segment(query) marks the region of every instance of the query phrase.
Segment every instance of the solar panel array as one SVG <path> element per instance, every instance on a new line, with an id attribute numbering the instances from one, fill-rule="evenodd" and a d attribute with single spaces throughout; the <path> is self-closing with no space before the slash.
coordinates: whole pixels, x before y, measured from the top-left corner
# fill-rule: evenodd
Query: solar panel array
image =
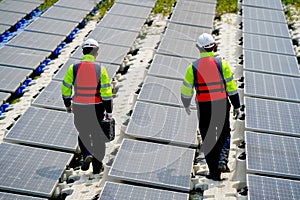
<path id="1" fill-rule="evenodd" d="M 153 200 L 161 199 L 176 200 L 188 200 L 188 194 L 157 189 L 152 189 L 152 188 L 136 186 L 125 184 L 110 182 L 106 182 L 104 187 L 102 191 L 101 192 L 99 200 L 112 200 L 110 199 L 119 200 L 134 200 L 134 199 L 138 200 L 142 199 Z"/>
<path id="2" fill-rule="evenodd" d="M 298 65 L 293 46 L 290 36 L 282 4 L 280 0 L 268 0 L 264 1 L 254 0 L 243 0 L 242 3 L 243 55 L 244 81 L 244 101 L 246 109 L 245 127 L 246 157 L 248 196 L 249 199 L 298 199 L 300 195 L 298 188 L 300 184 L 299 180 L 300 176 L 298 168 L 299 164 L 300 148 L 299 150 L 300 137 L 299 133 L 300 127 L 299 123 L 294 123 L 300 120 L 300 98 L 298 90 L 300 86 L 300 76 Z"/>
<path id="3" fill-rule="evenodd" d="M 74 155 L 66 152 L 74 152 L 77 147 L 77 132 L 73 124 L 73 116 L 65 112 L 57 111 L 52 109 L 36 108 L 33 104 L 24 114 L 20 116 L 4 136 L 5 142 L 0 143 L 1 165 L 0 188 L 2 192 L 0 194 L 0 199 L 45 199 L 38 197 L 52 198 L 58 183 L 66 167 Z M 68 36 L 77 27 L 99 2 L 94 0 L 84 1 L 77 0 L 70 4 L 70 2 L 65 0 L 59 0 L 56 4 L 45 11 L 40 17 L 38 16 L 27 25 L 23 31 L 18 32 L 7 42 L 1 44 L 0 53 L 0 73 L 1 79 L 0 90 L 5 92 L 0 92 L 0 106 L 8 100 L 8 99 L 29 76 L 43 63 Z M 40 0 L 23 1 L 3 0 L 0 4 L 1 15 L 0 20 L 0 25 L 10 26 L 14 25 L 42 3 Z M 58 92 L 58 96 L 52 97 L 63 105 L 60 92 L 61 82 L 59 82 L 56 92 Z M 53 99 L 44 99 L 46 102 Z M 11 142 L 16 144 L 5 143 Z M 5 21 L 4 25 L 1 21 Z"/>
<path id="4" fill-rule="evenodd" d="M 59 178 L 62 174 L 65 167 L 71 160 L 72 154 L 65 153 L 56 151 L 52 151 L 44 149 L 38 148 L 34 148 L 25 146 L 6 143 L 0 143 L 0 149 L 1 155 L 0 160 L 1 164 L 0 173 L 0 188 L 2 191 L 6 191 L 39 196 L 50 198 L 52 195 Z"/>
<path id="5" fill-rule="evenodd" d="M 194 156 L 194 150 L 192 149 L 167 145 L 144 142 L 128 139 L 124 139 L 111 168 L 109 172 L 109 176 L 131 182 L 135 182 L 155 186 L 189 192 L 191 182 L 190 177 Z"/>

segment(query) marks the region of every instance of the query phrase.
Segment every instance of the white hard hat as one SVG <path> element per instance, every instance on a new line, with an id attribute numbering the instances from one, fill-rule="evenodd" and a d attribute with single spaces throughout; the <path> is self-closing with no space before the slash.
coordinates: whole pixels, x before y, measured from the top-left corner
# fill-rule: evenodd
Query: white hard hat
<path id="1" fill-rule="evenodd" d="M 90 47 L 95 48 L 99 48 L 99 45 L 97 41 L 91 38 L 90 38 L 86 40 L 85 40 L 83 44 L 82 43 L 82 48 Z"/>
<path id="2" fill-rule="evenodd" d="M 198 37 L 197 44 L 199 47 L 206 48 L 210 48 L 214 46 L 215 45 L 215 41 L 213 37 L 211 37 L 213 36 L 207 33 L 204 33 L 202 34 Z"/>

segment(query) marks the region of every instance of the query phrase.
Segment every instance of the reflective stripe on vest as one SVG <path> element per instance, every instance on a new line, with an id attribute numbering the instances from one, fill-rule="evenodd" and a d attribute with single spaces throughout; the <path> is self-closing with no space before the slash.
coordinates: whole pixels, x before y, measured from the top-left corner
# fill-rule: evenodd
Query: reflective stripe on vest
<path id="1" fill-rule="evenodd" d="M 223 99 L 227 98 L 223 76 L 221 72 L 222 69 L 217 69 L 222 66 L 218 66 L 216 61 L 215 58 L 211 57 L 204 57 L 193 62 L 193 66 L 194 82 L 196 93 L 196 100 L 199 102 L 211 101 Z"/>
<path id="2" fill-rule="evenodd" d="M 100 77 L 101 69 L 100 65 L 92 62 L 88 62 L 84 61 L 74 65 L 73 69 L 74 85 L 74 93 L 73 100 L 75 103 L 90 104 L 100 103 L 102 101 L 100 95 Z"/>

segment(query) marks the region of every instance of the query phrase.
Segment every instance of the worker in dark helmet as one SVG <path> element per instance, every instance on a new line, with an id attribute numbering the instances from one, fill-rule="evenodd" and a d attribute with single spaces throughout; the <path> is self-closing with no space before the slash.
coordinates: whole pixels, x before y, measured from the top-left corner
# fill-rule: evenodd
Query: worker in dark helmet
<path id="1" fill-rule="evenodd" d="M 93 173 L 96 174 L 100 173 L 103 167 L 102 163 L 105 153 L 105 142 L 109 141 L 100 126 L 100 121 L 104 119 L 109 120 L 112 118 L 112 90 L 106 68 L 99 63 L 95 62 L 99 49 L 99 43 L 90 37 L 89 39 L 85 40 L 82 46 L 83 57 L 81 61 L 75 64 L 72 64 L 68 69 L 65 75 L 62 85 L 62 95 L 64 103 L 68 112 L 74 112 L 74 124 L 79 133 L 78 142 L 83 158 L 83 163 L 80 169 L 84 171 L 88 170 L 91 162 L 93 166 Z"/>
<path id="2" fill-rule="evenodd" d="M 204 33 L 199 36 L 196 46 L 200 53 L 200 58 L 196 60 L 188 66 L 181 89 L 181 99 L 187 113 L 191 114 L 190 105 L 195 89 L 199 122 L 199 126 L 202 142 L 202 147 L 209 170 L 209 174 L 205 177 L 217 181 L 221 181 L 221 172 L 229 171 L 227 166 L 229 150 L 228 138 L 230 142 L 230 124 L 229 119 L 230 101 L 234 108 L 233 111 L 234 116 L 238 115 L 240 106 L 239 95 L 237 91 L 236 84 L 231 71 L 226 61 L 214 56 L 214 54 L 217 50 L 217 45 L 211 34 Z M 224 157 L 227 156 L 227 161 Z"/>

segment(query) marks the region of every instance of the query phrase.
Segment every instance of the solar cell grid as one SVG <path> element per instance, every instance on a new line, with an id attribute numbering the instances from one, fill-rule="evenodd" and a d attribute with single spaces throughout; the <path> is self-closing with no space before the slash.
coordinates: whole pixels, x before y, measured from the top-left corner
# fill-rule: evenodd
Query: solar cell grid
<path id="1" fill-rule="evenodd" d="M 140 32 L 142 27 L 146 20 L 146 19 L 137 18 L 125 16 L 116 15 L 110 14 L 106 14 L 102 19 L 97 26 L 103 27 L 116 29 L 128 31 Z"/>
<path id="2" fill-rule="evenodd" d="M 144 1 L 136 0 L 116 0 L 117 3 L 129 4 L 130 5 L 135 5 L 147 7 L 151 7 L 152 8 L 155 4 L 156 0 L 142 0 Z"/>
<path id="3" fill-rule="evenodd" d="M 245 134 L 246 150 L 247 172 L 252 173 L 277 176 L 287 178 L 300 179 L 299 165 L 299 161 L 298 159 L 300 155 L 299 147 L 300 145 L 300 138 L 293 137 L 281 136 L 270 134 L 258 133 L 250 132 L 246 132 Z"/>
<path id="4" fill-rule="evenodd" d="M 0 92 L 0 107 L 3 103 L 4 102 L 12 95 L 10 93 Z"/>
<path id="5" fill-rule="evenodd" d="M 300 129 L 300 124 L 295 122 L 300 120 L 300 103 L 294 103 L 279 101 L 275 101 L 255 98 L 245 97 L 246 114 L 245 125 L 246 130 L 266 132 L 270 133 L 274 133 L 282 135 L 286 135 L 300 137 L 299 131 Z"/>
<path id="6" fill-rule="evenodd" d="M 215 14 L 215 9 L 216 5 L 215 4 L 211 4 L 206 2 L 202 2 L 186 1 L 179 1 L 176 5 L 175 9 L 178 10 L 193 12 L 208 14 Z"/>
<path id="7" fill-rule="evenodd" d="M 244 19 L 243 22 L 243 32 L 248 33 L 254 34 L 271 36 L 278 37 L 290 38 L 290 36 L 287 24 L 281 23 L 270 22 L 247 19 Z"/>
<path id="8" fill-rule="evenodd" d="M 46 198 L 42 198 L 27 196 L 15 194 L 9 193 L 0 192 L 0 200 L 46 200 Z"/>
<path id="9" fill-rule="evenodd" d="M 74 126 L 73 121 L 73 116 L 65 112 L 51 110 L 32 107 L 29 108 L 21 117 L 7 134 L 4 138 L 5 141 L 12 141 L 12 142 L 49 148 L 58 150 L 62 150 L 71 152 L 75 152 L 77 145 L 77 138 L 78 134 Z"/>
<path id="10" fill-rule="evenodd" d="M 7 67 L 3 66 L 0 65 L 0 80 L 1 78 L 0 87 L 0 91 L 14 93 L 22 84 L 26 79 L 27 78 L 32 74 L 32 70 L 23 69 Z"/>
<path id="11" fill-rule="evenodd" d="M 75 29 L 78 24 L 79 23 L 63 21 L 54 19 L 44 18 L 39 18 L 27 26 L 26 29 L 28 31 L 32 31 L 45 33 L 50 34 L 61 35 L 66 37 L 69 34 Z"/>
<path id="12" fill-rule="evenodd" d="M 248 6 L 258 7 L 272 9 L 283 10 L 283 6 L 281 2 L 281 0 L 263 0 L 265 1 L 257 0 L 243 0 L 242 3 L 243 5 Z"/>
<path id="13" fill-rule="evenodd" d="M 164 145 L 146 142 L 142 142 L 134 140 L 124 139 L 119 150 L 117 155 L 109 172 L 109 176 L 122 180 L 138 183 L 143 183 L 148 185 L 164 187 L 164 188 L 175 189 L 183 191 L 190 191 L 190 175 L 191 173 L 194 155 L 194 150 L 187 148 Z"/>
<path id="14" fill-rule="evenodd" d="M 72 2 L 71 4 L 69 0 L 59 0 L 56 4 L 55 2 L 55 6 L 59 6 L 68 8 L 80 10 L 91 11 L 96 5 L 101 0 L 84 0 L 86 1 L 78 0 L 72 0 Z"/>
<path id="15" fill-rule="evenodd" d="M 112 200 L 110 199 L 119 200 L 155 200 L 159 199 L 178 200 L 187 200 L 188 198 L 188 194 L 182 193 L 163 190 L 158 189 L 154 189 L 146 187 L 134 186 L 126 184 L 115 183 L 111 182 L 106 182 L 104 187 L 100 195 L 99 200 Z"/>
<path id="16" fill-rule="evenodd" d="M 256 51 L 244 50 L 244 66 L 243 66 L 245 70 L 260 72 L 276 74 L 280 75 L 295 76 L 300 76 L 298 68 L 298 65 L 297 60 L 295 56 L 282 55 L 278 54 L 268 53 Z"/>
<path id="17" fill-rule="evenodd" d="M 245 49 L 257 51 L 267 52 L 279 54 L 291 55 L 295 55 L 291 39 L 286 38 L 282 38 L 267 36 L 257 35 L 245 33 L 244 34 L 243 40 L 244 38 L 243 48 Z"/>
<path id="18" fill-rule="evenodd" d="M 190 146 L 197 147 L 198 143 L 197 144 L 196 134 L 198 123 L 197 119 L 196 112 L 193 112 L 191 116 L 187 116 L 185 110 L 181 108 L 171 107 L 148 103 L 141 102 L 137 102 L 134 108 L 134 110 L 127 128 L 126 133 L 128 135 L 139 138 L 145 138 L 151 140 L 171 143 L 189 147 Z"/>
<path id="19" fill-rule="evenodd" d="M 159 45 L 157 53 L 167 55 L 175 56 L 185 58 L 190 58 L 195 59 L 199 57 L 199 52 L 196 47 L 195 43 L 197 42 L 193 41 L 190 41 L 180 40 L 169 38 L 164 37 L 161 41 L 160 45 Z"/>
<path id="20" fill-rule="evenodd" d="M 0 8 L 1 12 L 4 11 L 15 12 L 25 14 L 25 15 L 29 13 L 39 6 L 35 3 L 28 2 L 22 1 L 2 1 L 0 5 L 1 5 Z"/>
<path id="21" fill-rule="evenodd" d="M 34 148 L 20 145 L 16 145 L 7 143 L 0 143 L 0 150 L 1 154 L 0 161 L 1 165 L 0 172 L 0 189 L 2 190 L 40 196 L 50 198 L 52 195 L 60 177 L 64 170 L 66 165 L 71 161 L 72 155 L 65 153 L 56 151 L 52 151 L 39 148 Z"/>
<path id="22" fill-rule="evenodd" d="M 67 21 L 76 22 L 78 23 L 82 21 L 85 16 L 87 15 L 87 11 L 81 10 L 72 9 L 61 7 L 56 6 L 52 6 L 44 12 L 41 16 L 42 17 L 56 19 L 63 20 Z"/>
<path id="23" fill-rule="evenodd" d="M 247 70 L 244 74 L 245 80 L 245 89 L 244 94 L 247 96 L 252 96 L 261 97 L 269 99 L 274 99 L 287 101 L 291 101 L 300 102 L 300 95 L 298 91 L 300 87 L 300 78 L 296 78 L 283 76 L 272 75 L 261 73 L 247 72 Z M 283 88 L 280 90 L 276 89 L 278 88 Z"/>
<path id="24" fill-rule="evenodd" d="M 201 27 L 212 28 L 214 17 L 214 15 L 212 14 L 208 14 L 193 12 L 178 10 L 174 10 L 171 17 L 170 22 L 175 23 L 188 25 L 192 26 Z"/>
<path id="25" fill-rule="evenodd" d="M 300 194 L 299 190 L 300 186 L 300 181 L 291 180 L 278 178 L 268 177 L 263 176 L 251 175 L 248 174 L 247 177 L 248 195 L 249 199 L 291 199 L 296 200 L 300 198 Z"/>
<path id="26" fill-rule="evenodd" d="M 139 6 L 131 5 L 116 3 L 115 3 L 108 12 L 108 13 L 117 15 L 126 16 L 130 16 L 132 17 L 146 19 L 150 13 L 152 8 L 148 7 L 143 7 Z"/>
<path id="27" fill-rule="evenodd" d="M 50 55 L 50 52 L 41 51 L 23 48 L 13 47 L 7 46 L 3 46 L 0 50 L 0 65 L 2 65 L 19 68 L 29 69 L 33 70 L 37 68 L 40 63 L 44 60 Z"/>
<path id="28" fill-rule="evenodd" d="M 17 35 L 11 40 L 6 44 L 9 46 L 18 47 L 29 48 L 31 49 L 44 51 L 53 52 L 56 48 L 65 38 L 65 36 L 52 35 L 48 34 L 34 32 L 24 31 L 23 32 Z"/>
<path id="29" fill-rule="evenodd" d="M 117 46 L 132 47 L 134 42 L 136 39 L 138 35 L 138 33 L 137 32 L 125 31 L 114 29 L 102 27 L 96 27 L 91 33 L 89 36 L 89 37 L 93 38 L 99 42 L 99 43 L 115 45 Z"/>
<path id="30" fill-rule="evenodd" d="M 186 72 L 187 67 L 192 63 L 193 59 L 187 58 L 182 58 L 169 56 L 157 54 L 154 57 L 149 70 L 148 75 L 151 75 L 160 77 L 177 79 L 182 81 L 184 77 Z"/>
<path id="31" fill-rule="evenodd" d="M 8 11 L 1 11 L 0 14 L 0 24 L 8 25 L 10 26 L 14 25 L 20 20 L 24 17 L 25 17 L 25 14 L 19 13 Z M 1 7 L 1 3 L 0 5 Z"/>
<path id="32" fill-rule="evenodd" d="M 283 11 L 279 10 L 273 10 L 269 9 L 257 8 L 245 6 L 243 6 L 242 9 L 242 13 L 243 18 L 258 20 L 264 21 L 268 21 L 282 23 L 286 23 L 286 19 Z"/>

